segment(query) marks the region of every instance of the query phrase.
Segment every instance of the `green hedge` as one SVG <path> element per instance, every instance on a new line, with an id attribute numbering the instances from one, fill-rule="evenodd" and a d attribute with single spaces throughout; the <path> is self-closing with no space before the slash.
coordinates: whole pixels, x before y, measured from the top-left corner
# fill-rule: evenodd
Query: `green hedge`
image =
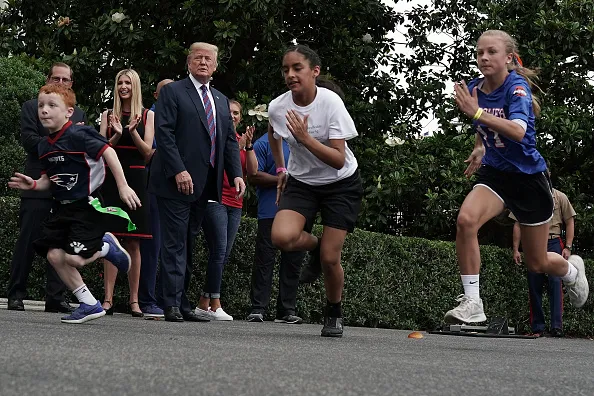
<path id="1" fill-rule="evenodd" d="M 343 254 L 345 273 L 344 311 L 347 325 L 412 329 L 430 329 L 439 324 L 445 312 L 456 304 L 454 299 L 461 290 L 454 243 L 391 236 L 357 230 L 347 238 Z M 481 249 L 483 266 L 481 276 L 481 288 L 487 316 L 506 316 L 522 331 L 528 330 L 528 303 L 525 270 L 514 265 L 509 250 L 484 245 Z M 222 288 L 222 301 L 226 311 L 238 318 L 245 318 L 250 308 L 249 293 L 256 232 L 256 220 L 243 218 L 230 261 L 225 269 Z M 13 247 L 18 233 L 17 220 L 19 200 L 14 198 L 0 198 L 0 211 L 3 215 L 0 230 L 2 241 L 0 248 L 0 288 L 4 297 Z M 319 281 L 312 286 L 301 286 L 299 290 L 297 311 L 306 321 L 320 322 L 324 298 L 323 282 Z M 584 309 L 576 310 L 567 303 L 564 318 L 564 327 L 568 334 L 587 336 L 593 335 L 594 316 L 591 303 L 587 303 Z M 194 258 L 200 263 L 192 283 L 191 297 L 196 300 L 204 280 L 206 257 L 204 244 L 198 244 Z M 44 268 L 40 259 L 37 259 L 29 284 L 30 298 L 39 299 L 43 297 Z M 97 297 L 102 297 L 102 265 L 89 265 L 83 272 L 83 277 Z M 115 300 L 118 308 L 124 308 L 127 301 L 127 285 L 125 277 L 119 275 Z M 275 281 L 269 315 L 272 317 L 277 290 Z M 594 273 L 594 262 L 586 261 L 590 274 Z"/>
<path id="2" fill-rule="evenodd" d="M 0 196 L 6 195 L 19 196 L 13 191 L 8 191 L 7 182 L 14 171 L 23 171 L 25 153 L 19 142 L 20 136 L 20 116 L 22 104 L 27 101 L 37 96 L 37 92 L 44 82 L 45 78 L 43 74 L 37 71 L 24 60 L 17 57 L 6 58 L 0 57 L 0 100 L 0 146 Z"/>

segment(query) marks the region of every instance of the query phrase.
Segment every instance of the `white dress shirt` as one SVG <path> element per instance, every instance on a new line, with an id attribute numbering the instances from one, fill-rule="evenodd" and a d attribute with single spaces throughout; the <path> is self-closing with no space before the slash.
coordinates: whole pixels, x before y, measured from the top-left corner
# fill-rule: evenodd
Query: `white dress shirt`
<path id="1" fill-rule="evenodd" d="M 199 82 L 194 78 L 192 74 L 189 75 L 189 76 L 196 89 L 199 94 L 203 108 L 204 106 L 204 101 L 202 95 L 202 86 L 205 85 L 207 88 L 207 94 L 211 103 L 215 125 L 215 135 L 216 133 L 216 108 L 214 99 L 209 85 L 210 83 L 209 81 L 207 84 L 203 84 Z"/>

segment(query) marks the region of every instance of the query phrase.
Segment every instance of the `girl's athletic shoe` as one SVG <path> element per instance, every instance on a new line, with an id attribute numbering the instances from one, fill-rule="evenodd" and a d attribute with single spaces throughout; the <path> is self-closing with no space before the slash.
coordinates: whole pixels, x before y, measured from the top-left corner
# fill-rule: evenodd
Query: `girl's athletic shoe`
<path id="1" fill-rule="evenodd" d="M 334 317 L 324 316 L 324 325 L 320 335 L 323 337 L 343 337 L 343 317 Z"/>
<path id="2" fill-rule="evenodd" d="M 483 307 L 482 299 L 477 299 L 463 294 L 458 296 L 459 297 L 455 300 L 460 303 L 457 307 L 447 312 L 445 315 L 444 321 L 451 324 L 464 323 L 476 323 L 485 322 L 486 318 Z"/>
<path id="3" fill-rule="evenodd" d="M 571 255 L 568 260 L 578 271 L 577 279 L 572 283 L 564 282 L 566 289 L 568 295 L 572 304 L 578 308 L 582 307 L 585 303 L 588 297 L 589 291 L 589 285 L 586 276 L 584 263 L 580 256 L 575 255 Z"/>

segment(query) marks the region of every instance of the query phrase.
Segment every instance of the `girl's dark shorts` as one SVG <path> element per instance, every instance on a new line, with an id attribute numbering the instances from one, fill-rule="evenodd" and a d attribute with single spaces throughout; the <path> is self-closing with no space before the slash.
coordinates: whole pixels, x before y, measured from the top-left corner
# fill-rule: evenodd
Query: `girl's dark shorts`
<path id="1" fill-rule="evenodd" d="M 552 196 L 552 188 L 549 176 L 546 172 L 542 172 L 531 174 L 501 171 L 488 165 L 482 165 L 477 172 L 478 177 L 473 187 L 482 186 L 488 188 L 500 198 L 508 209 L 512 212 L 521 225 L 536 226 L 548 223 L 551 219 L 553 214 L 554 204 Z"/>
<path id="2" fill-rule="evenodd" d="M 342 180 L 326 185 L 309 185 L 289 176 L 286 186 L 279 203 L 279 210 L 291 210 L 299 213 L 305 217 L 307 224 L 312 224 L 319 210 L 321 213 L 322 225 L 350 232 L 354 230 L 363 197 L 363 188 L 358 168 L 354 174 Z"/>

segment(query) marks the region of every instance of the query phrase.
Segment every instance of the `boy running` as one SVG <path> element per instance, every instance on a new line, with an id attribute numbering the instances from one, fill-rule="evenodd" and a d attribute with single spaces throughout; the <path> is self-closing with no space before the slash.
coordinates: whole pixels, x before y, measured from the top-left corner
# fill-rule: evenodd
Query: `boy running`
<path id="1" fill-rule="evenodd" d="M 51 133 L 38 143 L 38 153 L 44 167 L 40 178 L 36 180 L 21 173 L 15 173 L 8 184 L 10 188 L 25 190 L 50 190 L 57 204 L 43 225 L 42 238 L 34 242 L 35 249 L 41 255 L 45 255 L 64 283 L 73 293 L 80 302 L 79 307 L 71 314 L 60 319 L 64 323 L 81 323 L 104 316 L 105 312 L 84 283 L 78 269 L 102 257 L 110 261 L 121 271 L 128 272 L 130 265 L 130 257 L 111 233 L 105 233 L 105 214 L 113 214 L 128 219 L 127 214 L 118 208 L 102 208 L 98 200 L 92 197 L 105 180 L 105 161 L 109 166 L 116 179 L 121 199 L 133 210 L 141 205 L 136 193 L 127 185 L 118 157 L 106 140 L 91 127 L 82 125 L 73 125 L 69 119 L 74 110 L 75 96 L 71 89 L 55 84 L 42 86 L 38 98 L 38 114 L 41 122 Z"/>

